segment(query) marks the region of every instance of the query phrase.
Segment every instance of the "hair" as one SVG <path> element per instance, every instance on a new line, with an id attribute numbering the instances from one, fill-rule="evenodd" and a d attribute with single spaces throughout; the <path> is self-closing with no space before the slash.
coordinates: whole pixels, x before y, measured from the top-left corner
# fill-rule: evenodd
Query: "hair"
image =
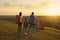
<path id="1" fill-rule="evenodd" d="M 22 14 L 22 12 L 19 12 L 19 16 L 23 15 Z"/>
<path id="2" fill-rule="evenodd" d="M 16 16 L 18 16 L 17 14 Z"/>
<path id="3" fill-rule="evenodd" d="M 34 12 L 32 12 L 32 15 L 34 15 Z"/>
<path id="4" fill-rule="evenodd" d="M 27 18 L 24 19 L 27 20 Z"/>

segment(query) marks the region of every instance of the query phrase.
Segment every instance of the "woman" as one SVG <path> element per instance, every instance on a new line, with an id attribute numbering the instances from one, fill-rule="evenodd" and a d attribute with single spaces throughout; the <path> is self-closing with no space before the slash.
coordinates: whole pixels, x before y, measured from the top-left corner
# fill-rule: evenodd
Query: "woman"
<path id="1" fill-rule="evenodd" d="M 35 21 L 34 23 L 35 19 L 34 12 L 32 12 L 32 14 L 30 16 L 29 21 L 31 32 L 31 33 L 34 38 L 35 34 Z"/>
<path id="2" fill-rule="evenodd" d="M 22 28 L 22 20 L 23 16 L 22 18 L 22 12 L 19 13 L 18 24 L 18 33 L 20 33 Z"/>
<path id="3" fill-rule="evenodd" d="M 35 20 L 34 12 L 31 13 L 33 14 L 31 14 L 29 19 L 29 23 L 31 27 L 34 26 L 34 18 Z"/>

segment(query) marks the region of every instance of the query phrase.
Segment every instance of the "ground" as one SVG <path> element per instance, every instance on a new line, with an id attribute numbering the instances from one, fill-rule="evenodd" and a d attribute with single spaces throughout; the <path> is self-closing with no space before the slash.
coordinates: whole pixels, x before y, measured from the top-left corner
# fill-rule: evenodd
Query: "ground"
<path id="1" fill-rule="evenodd" d="M 16 26 L 18 25 L 14 23 L 9 21 L 0 21 L 0 40 L 60 40 L 60 30 L 53 28 L 47 27 L 46 26 L 44 30 L 38 30 L 37 28 L 36 36 L 33 38 L 29 37 L 29 39 L 27 39 L 25 35 L 24 36 L 23 32 L 20 34 L 17 33 L 18 26 Z M 29 36 L 30 36 L 30 35 L 29 34 Z"/>

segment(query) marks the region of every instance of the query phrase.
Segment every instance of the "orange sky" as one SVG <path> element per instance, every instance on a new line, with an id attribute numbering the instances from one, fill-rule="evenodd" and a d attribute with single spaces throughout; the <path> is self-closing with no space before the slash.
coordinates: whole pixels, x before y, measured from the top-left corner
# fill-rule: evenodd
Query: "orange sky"
<path id="1" fill-rule="evenodd" d="M 0 0 L 0 15 L 15 15 L 19 13 L 21 10 L 23 13 L 23 15 L 30 15 L 30 14 L 33 10 L 35 13 L 35 15 L 50 15 L 51 16 L 60 15 L 60 0 Z"/>

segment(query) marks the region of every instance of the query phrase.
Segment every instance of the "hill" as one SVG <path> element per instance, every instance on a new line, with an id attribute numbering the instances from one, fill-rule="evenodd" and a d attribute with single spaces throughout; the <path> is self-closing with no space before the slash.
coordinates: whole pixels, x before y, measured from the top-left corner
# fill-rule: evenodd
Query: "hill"
<path id="1" fill-rule="evenodd" d="M 55 28 L 60 30 L 60 16 L 37 16 L 38 20 L 39 18 L 40 20 L 44 26 L 51 27 Z M 8 16 L 10 15 L 6 16 L 0 16 L 0 20 L 6 21 L 10 21 L 15 22 L 15 16 L 12 15 Z M 29 18 L 29 16 L 25 16 L 22 18 L 26 17 Z"/>
<path id="2" fill-rule="evenodd" d="M 24 36 L 22 31 L 22 34 L 18 35 L 17 32 L 17 28 L 18 28 L 17 24 L 14 23 L 10 21 L 0 21 L 0 40 L 27 40 L 25 34 Z M 45 27 L 45 29 L 43 30 L 39 30 L 37 29 L 36 35 L 34 39 L 33 38 L 29 38 L 29 40 L 60 40 L 60 30 L 53 28 L 49 27 Z"/>

